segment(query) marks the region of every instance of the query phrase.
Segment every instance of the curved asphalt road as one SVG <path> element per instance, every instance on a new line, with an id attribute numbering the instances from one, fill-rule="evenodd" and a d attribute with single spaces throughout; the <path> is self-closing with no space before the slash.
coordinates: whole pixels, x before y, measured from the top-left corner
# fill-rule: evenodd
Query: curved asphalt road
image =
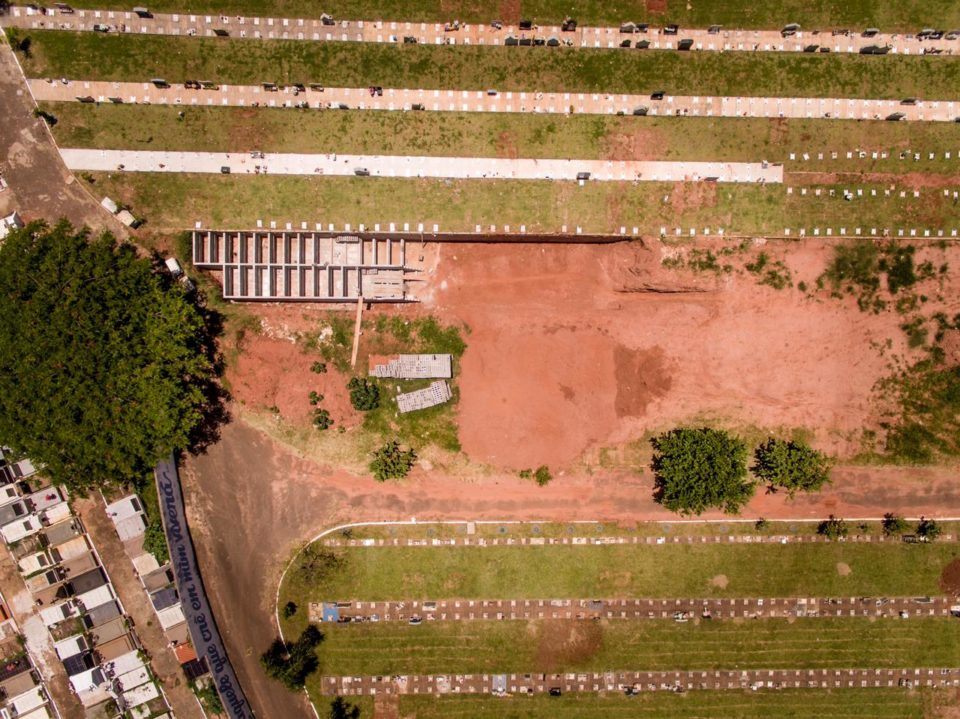
<path id="1" fill-rule="evenodd" d="M 198 655 L 206 657 L 227 715 L 232 719 L 252 719 L 254 715 L 236 677 L 215 622 L 200 578 L 194 549 L 187 525 L 181 488 L 175 460 L 172 456 L 156 465 L 155 473 L 164 526 L 177 586 L 193 643 Z"/>

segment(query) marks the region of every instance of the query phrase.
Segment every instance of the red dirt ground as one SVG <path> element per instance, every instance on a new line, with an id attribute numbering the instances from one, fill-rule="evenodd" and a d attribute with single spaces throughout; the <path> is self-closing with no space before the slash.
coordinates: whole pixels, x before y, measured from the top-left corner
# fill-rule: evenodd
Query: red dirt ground
<path id="1" fill-rule="evenodd" d="M 293 424 L 309 424 L 313 409 L 309 403 L 309 391 L 316 391 L 325 397 L 319 406 L 328 410 L 336 425 L 351 426 L 359 422 L 359 413 L 352 408 L 346 386 L 347 379 L 330 366 L 324 375 L 311 372 L 310 366 L 318 357 L 305 355 L 290 340 L 248 333 L 243 342 L 243 349 L 235 366 L 229 370 L 227 378 L 234 400 L 251 409 L 261 411 L 274 407 L 278 408 L 282 419 Z"/>
<path id="2" fill-rule="evenodd" d="M 780 291 L 757 285 L 751 276 L 687 279 L 688 284 L 705 292 L 637 292 L 643 287 L 677 288 L 677 278 L 658 268 L 658 254 L 632 246 L 479 246 L 444 247 L 438 280 L 446 283 L 424 310 L 469 324 L 468 349 L 462 361 L 460 419 L 462 448 L 472 458 L 502 467 L 570 464 L 590 448 L 626 442 L 678 422 L 714 417 L 740 426 L 805 428 L 813 432 L 819 445 L 833 451 L 851 451 L 853 434 L 872 421 L 871 390 L 876 380 L 888 373 L 888 360 L 870 343 L 893 338 L 894 350 L 902 350 L 903 341 L 896 316 L 876 316 L 858 312 L 848 301 L 806 299 L 798 290 Z M 812 284 L 826 258 L 823 246 L 810 246 L 790 254 L 795 278 Z"/>

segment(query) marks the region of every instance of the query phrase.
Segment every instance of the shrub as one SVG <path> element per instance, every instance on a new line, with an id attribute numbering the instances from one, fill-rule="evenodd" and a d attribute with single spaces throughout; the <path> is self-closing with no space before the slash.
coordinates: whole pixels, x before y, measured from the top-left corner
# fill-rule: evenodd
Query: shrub
<path id="1" fill-rule="evenodd" d="M 818 525 L 817 532 L 821 535 L 833 540 L 844 538 L 848 535 L 849 531 L 845 521 L 832 515 L 827 519 L 822 522 Z"/>
<path id="2" fill-rule="evenodd" d="M 538 486 L 544 486 L 552 480 L 552 476 L 548 467 L 542 464 L 534 473 L 534 479 Z"/>
<path id="3" fill-rule="evenodd" d="M 772 491 L 783 487 L 791 497 L 798 491 L 810 492 L 819 490 L 829 481 L 830 461 L 826 455 L 811 448 L 803 442 L 779 440 L 771 437 L 754 451 L 755 463 L 752 469 L 756 476 L 769 485 Z"/>
<path id="4" fill-rule="evenodd" d="M 143 544 L 143 549 L 154 556 L 161 565 L 169 561 L 169 551 L 161 519 L 157 518 L 151 520 L 145 530 Z"/>
<path id="5" fill-rule="evenodd" d="M 284 606 L 282 611 L 282 615 L 284 619 L 289 619 L 297 613 L 298 607 L 296 603 L 292 601 L 288 601 Z"/>
<path id="6" fill-rule="evenodd" d="M 754 494 L 754 484 L 748 477 L 746 465 L 746 446 L 742 440 L 724 431 L 707 428 L 678 428 L 660 435 L 651 441 L 655 451 L 652 466 L 656 479 L 655 499 L 668 509 L 683 514 L 699 514 L 710 508 L 720 508 L 729 513 L 738 513 Z"/>
<path id="7" fill-rule="evenodd" d="M 888 513 L 884 515 L 882 523 L 882 530 L 885 535 L 890 536 L 900 535 L 907 531 L 908 527 L 907 523 L 903 517 L 892 513 Z"/>
<path id="8" fill-rule="evenodd" d="M 935 520 L 922 517 L 917 527 L 916 534 L 920 537 L 929 542 L 935 541 L 942 534 L 942 529 L 938 523 Z"/>
<path id="9" fill-rule="evenodd" d="M 755 531 L 765 531 L 769 526 L 769 521 L 762 517 L 761 517 L 756 520 L 755 525 Z"/>
<path id="10" fill-rule="evenodd" d="M 405 450 L 401 449 L 399 443 L 395 440 L 387 443 L 373 454 L 374 459 L 369 466 L 374 478 L 381 482 L 390 479 L 399 479 L 405 477 L 413 466 L 416 460 L 416 453 L 412 448 Z"/>
<path id="11" fill-rule="evenodd" d="M 311 406 L 315 406 L 324 399 L 324 396 L 315 391 L 311 391 L 309 394 L 309 402 Z"/>
<path id="12" fill-rule="evenodd" d="M 321 408 L 314 409 L 313 418 L 313 423 L 316 428 L 320 430 L 325 430 L 332 426 L 334 422 L 330 416 L 328 410 Z"/>
<path id="13" fill-rule="evenodd" d="M 327 366 L 325 362 L 315 361 L 311 366 L 311 372 L 319 374 L 323 374 L 327 372 Z"/>
<path id="14" fill-rule="evenodd" d="M 380 389 L 377 383 L 366 378 L 353 377 L 348 383 L 347 387 L 350 391 L 350 400 L 353 407 L 358 410 L 363 411 L 369 411 L 378 408 L 380 404 Z"/>

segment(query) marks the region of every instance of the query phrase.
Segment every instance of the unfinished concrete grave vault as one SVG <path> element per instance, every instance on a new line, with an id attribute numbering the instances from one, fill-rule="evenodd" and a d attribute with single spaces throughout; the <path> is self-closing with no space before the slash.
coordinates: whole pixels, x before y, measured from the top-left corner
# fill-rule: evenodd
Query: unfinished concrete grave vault
<path id="1" fill-rule="evenodd" d="M 222 272 L 223 298 L 234 300 L 339 302 L 357 300 L 391 302 L 410 300 L 406 293 L 406 248 L 404 239 L 365 238 L 305 231 L 240 231 L 194 230 L 192 234 L 193 262 L 195 267 Z"/>

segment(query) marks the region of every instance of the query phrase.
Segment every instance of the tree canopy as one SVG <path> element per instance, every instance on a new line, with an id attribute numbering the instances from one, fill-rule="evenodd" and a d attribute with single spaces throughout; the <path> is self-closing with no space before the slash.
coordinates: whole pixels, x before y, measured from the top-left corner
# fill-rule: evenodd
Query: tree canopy
<path id="1" fill-rule="evenodd" d="M 655 498 L 666 508 L 682 514 L 700 514 L 709 508 L 719 508 L 728 513 L 737 513 L 753 496 L 754 486 L 747 473 L 747 447 L 741 439 L 724 431 L 707 428 L 677 428 L 654 438 L 652 444 L 655 451 L 652 464 L 656 479 Z"/>
<path id="2" fill-rule="evenodd" d="M 159 272 L 129 244 L 119 243 L 108 234 L 91 239 L 86 230 L 77 231 L 64 221 L 53 227 L 38 222 L 11 233 L 0 247 L 0 440 L 39 463 L 51 480 L 81 493 L 111 481 L 138 481 L 148 474 L 157 461 L 175 449 L 189 449 L 209 427 L 208 418 L 220 408 L 215 372 L 214 352 L 207 321 L 179 284 Z"/>
<path id="3" fill-rule="evenodd" d="M 315 649 L 324 639 L 323 635 L 315 625 L 309 624 L 295 643 L 277 638 L 260 657 L 261 664 L 268 676 L 281 682 L 288 688 L 292 690 L 302 689 L 308 676 L 319 669 L 319 661 Z"/>
<path id="4" fill-rule="evenodd" d="M 772 490 L 783 488 L 792 496 L 797 491 L 817 491 L 829 482 L 830 460 L 826 455 L 801 442 L 780 440 L 771 437 L 755 450 L 755 465 L 751 468 L 757 477 L 768 484 Z"/>

